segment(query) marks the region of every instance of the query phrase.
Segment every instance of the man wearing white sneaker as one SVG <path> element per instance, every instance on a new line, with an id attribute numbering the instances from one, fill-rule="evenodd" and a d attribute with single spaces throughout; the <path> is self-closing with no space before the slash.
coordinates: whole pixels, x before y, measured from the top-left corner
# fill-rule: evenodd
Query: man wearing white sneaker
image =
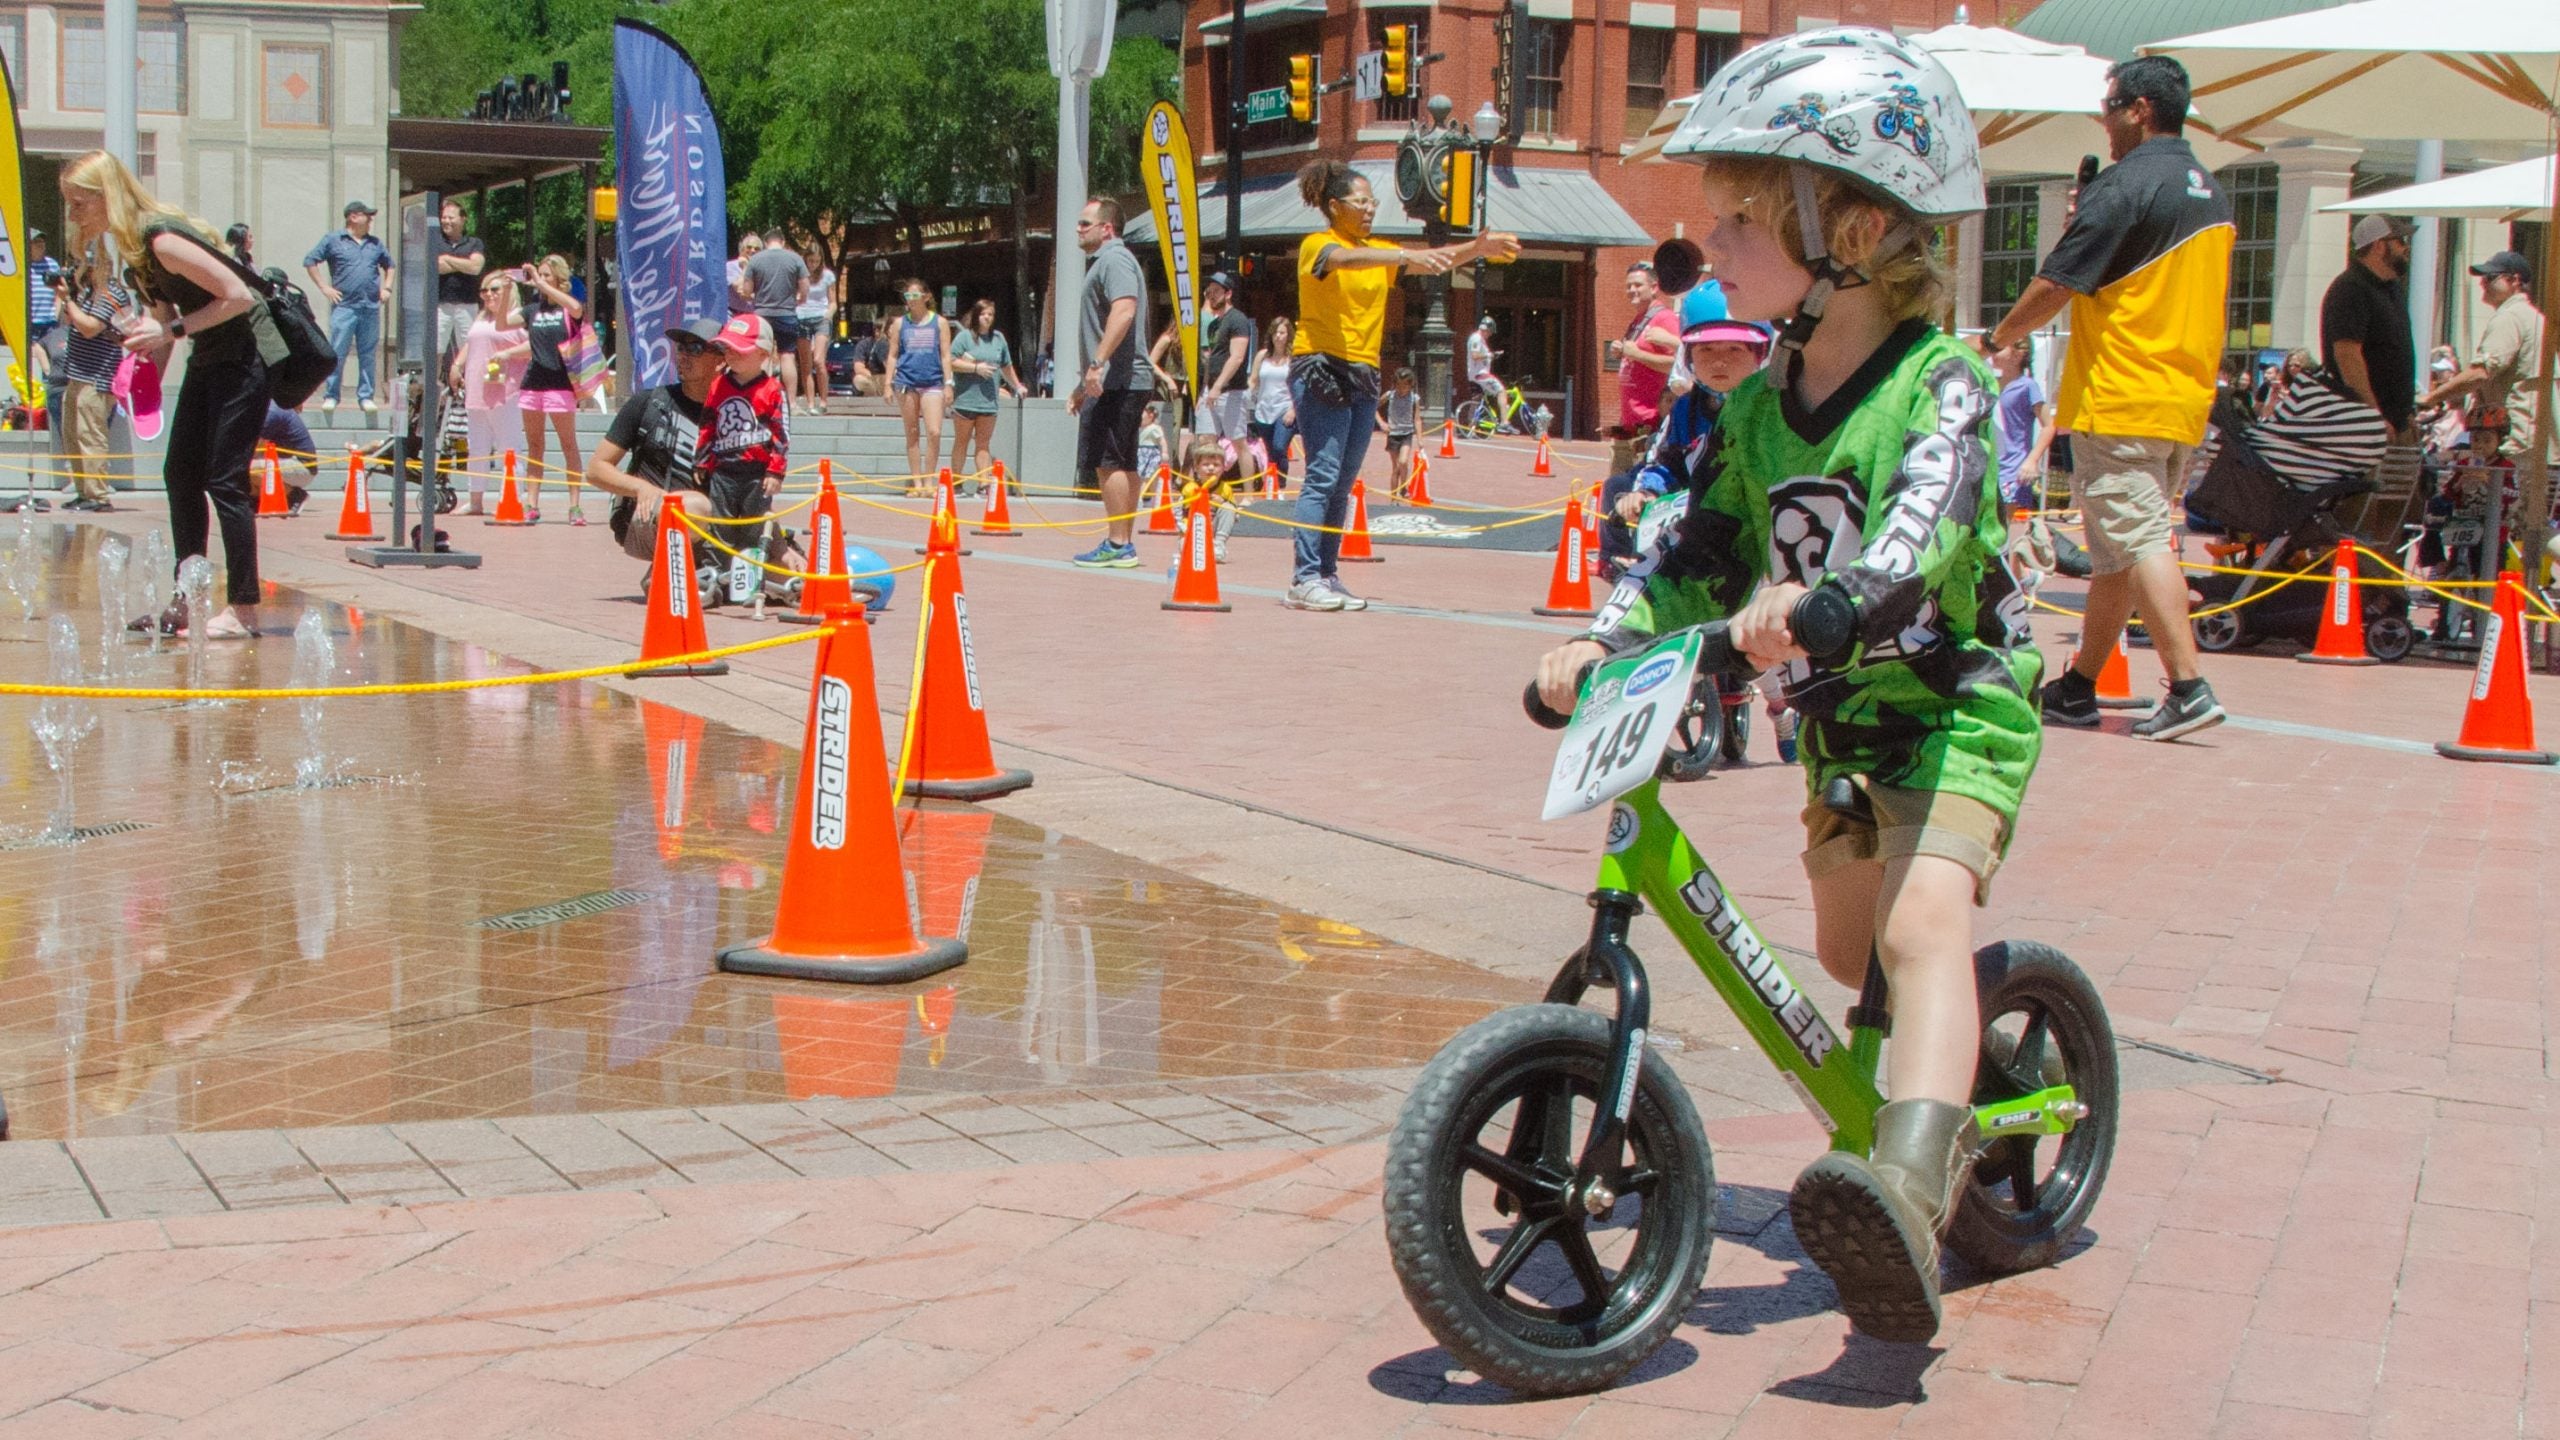
<path id="1" fill-rule="evenodd" d="M 337 363 L 323 388 L 321 408 L 324 413 L 336 410 L 344 368 L 351 351 L 358 362 L 358 402 L 368 417 L 376 413 L 376 367 L 381 338 L 381 309 L 392 293 L 394 264 L 383 242 L 369 233 L 376 210 L 363 200 L 350 200 L 343 210 L 344 228 L 322 239 L 305 257 L 306 272 L 330 304 L 329 327 Z"/>

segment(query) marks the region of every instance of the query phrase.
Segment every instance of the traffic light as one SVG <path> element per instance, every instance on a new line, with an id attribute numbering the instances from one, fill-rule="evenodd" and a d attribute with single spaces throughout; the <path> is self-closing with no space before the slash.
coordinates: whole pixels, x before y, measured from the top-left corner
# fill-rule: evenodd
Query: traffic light
<path id="1" fill-rule="evenodd" d="M 1406 25 L 1391 25 L 1384 28 L 1383 93 L 1390 99 L 1410 97 L 1414 89 L 1411 66 L 1411 27 Z"/>
<path id="2" fill-rule="evenodd" d="M 1477 152 L 1461 144 L 1453 147 L 1446 153 L 1440 220 L 1451 229 L 1459 232 L 1473 231 L 1477 220 Z"/>
<path id="3" fill-rule="evenodd" d="M 1316 117 L 1316 103 L 1318 57 L 1312 54 L 1296 54 L 1289 58 L 1288 104 L 1290 117 L 1295 123 L 1312 124 Z"/>

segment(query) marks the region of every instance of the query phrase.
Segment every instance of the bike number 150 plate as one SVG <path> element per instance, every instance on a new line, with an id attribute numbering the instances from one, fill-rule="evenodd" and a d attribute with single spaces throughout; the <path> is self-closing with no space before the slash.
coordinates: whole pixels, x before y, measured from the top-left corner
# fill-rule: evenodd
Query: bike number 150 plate
<path id="1" fill-rule="evenodd" d="M 1552 820 L 1593 809 L 1652 777 L 1688 698 L 1701 644 L 1695 633 L 1688 633 L 1641 653 L 1609 661 L 1595 672 L 1562 737 L 1541 818 Z"/>

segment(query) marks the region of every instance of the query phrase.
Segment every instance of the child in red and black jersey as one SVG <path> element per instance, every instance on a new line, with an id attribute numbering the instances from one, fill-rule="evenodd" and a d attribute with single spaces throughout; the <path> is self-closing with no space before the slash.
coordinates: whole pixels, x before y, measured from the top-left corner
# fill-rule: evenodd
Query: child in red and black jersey
<path id="1" fill-rule="evenodd" d="M 788 405 L 783 383 L 766 369 L 772 343 L 763 320 L 752 313 L 732 317 L 719 334 L 725 362 L 708 395 L 697 450 L 697 468 L 716 517 L 747 518 L 765 515 L 781 487 L 788 463 Z M 756 594 L 758 575 L 747 555 L 763 554 L 763 526 L 723 526 L 722 542 L 745 554 L 730 558 L 729 600 L 743 604 Z"/>

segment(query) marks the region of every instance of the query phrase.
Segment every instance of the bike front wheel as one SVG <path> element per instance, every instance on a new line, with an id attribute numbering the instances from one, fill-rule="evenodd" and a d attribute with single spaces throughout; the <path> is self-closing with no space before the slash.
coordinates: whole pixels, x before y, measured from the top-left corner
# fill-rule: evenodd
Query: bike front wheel
<path id="1" fill-rule="evenodd" d="M 1487 422 L 1486 407 L 1481 399 L 1462 402 L 1454 412 L 1453 418 L 1459 430 L 1480 437 L 1491 434 L 1493 429 Z"/>
<path id="2" fill-rule="evenodd" d="M 2020 1098 L 2065 1083 L 2086 1111 L 2065 1134 L 1992 1136 L 1965 1183 L 1946 1236 L 1947 1247 L 1977 1268 L 2000 1275 L 2050 1265 L 2084 1226 L 2104 1183 L 2118 1130 L 2120 1083 L 2114 1036 L 2097 989 L 2063 953 L 2035 942 L 2011 941 L 1984 946 L 1975 956 L 1983 1035 L 1974 1093 L 1976 1105 Z"/>
<path id="3" fill-rule="evenodd" d="M 1451 1354 L 1475 1372 L 1525 1396 L 1567 1395 L 1607 1386 L 1645 1360 L 1681 1322 L 1705 1272 L 1713 1233 L 1715 1194 L 1710 1148 L 1684 1087 L 1657 1054 L 1645 1054 L 1627 1119 L 1627 1143 L 1597 1177 L 1601 1193 L 1577 1186 L 1575 1172 L 1607 1079 L 1611 1024 L 1599 1013 L 1545 1003 L 1502 1011 L 1462 1031 L 1431 1062 L 1411 1092 L 1389 1145 L 1383 1200 L 1391 1262 L 1417 1316 Z"/>

